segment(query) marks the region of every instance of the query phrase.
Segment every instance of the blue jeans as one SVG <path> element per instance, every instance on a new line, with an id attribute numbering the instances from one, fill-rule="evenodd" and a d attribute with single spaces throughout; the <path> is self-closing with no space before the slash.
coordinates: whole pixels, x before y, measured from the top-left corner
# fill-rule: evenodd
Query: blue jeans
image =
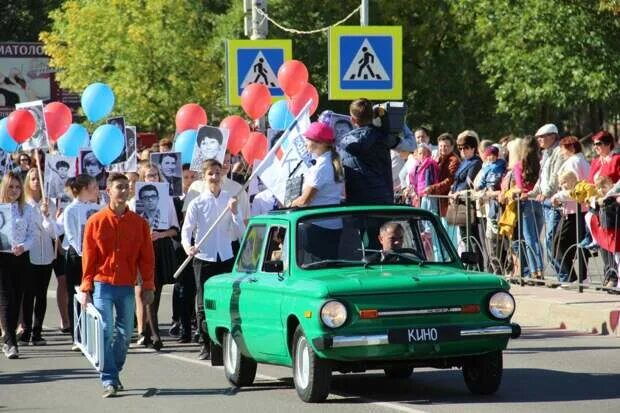
<path id="1" fill-rule="evenodd" d="M 527 261 L 530 275 L 534 272 L 542 272 L 544 268 L 543 262 L 542 249 L 540 241 L 540 233 L 544 224 L 543 217 L 543 210 L 539 202 L 530 200 L 520 202 L 520 207 L 522 230 L 522 235 L 525 245 L 521 245 Z"/>
<path id="2" fill-rule="evenodd" d="M 127 351 L 129 347 L 133 330 L 135 306 L 135 295 L 133 286 L 116 286 L 104 283 L 95 282 L 93 296 L 93 305 L 102 315 L 104 326 L 104 361 L 101 373 L 101 379 L 103 386 L 112 385 L 117 386 L 119 381 L 119 374 L 125 362 Z M 114 310 L 117 314 L 114 320 Z"/>
<path id="3" fill-rule="evenodd" d="M 561 219 L 561 215 L 558 209 L 552 207 L 549 200 L 545 200 L 543 203 L 543 208 L 545 223 L 545 244 L 547 256 L 549 261 L 552 265 L 559 279 L 565 279 L 568 274 L 563 273 L 559 262 L 555 258 L 555 236 Z"/>

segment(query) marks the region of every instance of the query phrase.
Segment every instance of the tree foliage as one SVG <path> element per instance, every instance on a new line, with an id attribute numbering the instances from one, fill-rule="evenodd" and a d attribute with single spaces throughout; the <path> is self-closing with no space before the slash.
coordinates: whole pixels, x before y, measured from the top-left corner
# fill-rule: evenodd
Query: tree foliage
<path id="1" fill-rule="evenodd" d="M 188 102 L 195 102 L 205 106 L 211 118 L 221 116 L 224 85 L 224 64 L 223 39 L 238 36 L 241 28 L 236 22 L 241 20 L 241 5 L 232 8 L 227 1 L 210 1 L 207 8 L 206 2 L 183 0 L 114 0 L 107 2 L 92 0 L 70 0 L 52 14 L 52 30 L 41 35 L 46 51 L 51 57 L 51 65 L 62 70 L 57 76 L 62 87 L 81 92 L 88 84 L 97 81 L 108 83 L 113 89 L 117 98 L 115 111 L 144 128 L 161 132 L 171 132 L 174 127 L 174 114 L 179 107 Z"/>
<path id="2" fill-rule="evenodd" d="M 27 42 L 31 42 L 38 41 L 38 34 L 43 30 L 47 29 L 49 24 L 48 13 L 60 6 L 63 0 L 32 0 L 10 1 L 5 0 L 0 8 L 0 41 Z"/>

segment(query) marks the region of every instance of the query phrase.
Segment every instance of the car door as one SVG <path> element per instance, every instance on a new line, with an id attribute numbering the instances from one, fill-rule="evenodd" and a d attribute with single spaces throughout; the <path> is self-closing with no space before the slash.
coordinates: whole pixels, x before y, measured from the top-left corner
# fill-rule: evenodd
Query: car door
<path id="1" fill-rule="evenodd" d="M 244 334 L 251 337 L 253 351 L 258 352 L 263 360 L 267 361 L 276 362 L 287 357 L 287 350 L 283 324 L 280 313 L 282 302 L 284 281 L 288 273 L 288 227 L 284 221 L 269 225 L 263 248 L 262 258 L 256 271 L 241 281 L 241 294 L 239 298 L 239 306 L 244 328 Z"/>

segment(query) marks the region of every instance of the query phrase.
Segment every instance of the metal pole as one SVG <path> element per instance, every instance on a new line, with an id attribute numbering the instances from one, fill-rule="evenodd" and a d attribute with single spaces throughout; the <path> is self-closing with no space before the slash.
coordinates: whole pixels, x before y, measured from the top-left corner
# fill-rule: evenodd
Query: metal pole
<path id="1" fill-rule="evenodd" d="M 363 26 L 368 26 L 369 24 L 369 0 L 361 0 L 361 7 L 362 5 L 360 12 L 360 25 Z"/>
<path id="2" fill-rule="evenodd" d="M 523 274 L 522 243 L 522 238 L 523 222 L 521 212 L 520 198 L 517 198 L 516 203 L 517 201 L 517 209 L 518 243 L 518 257 L 519 275 L 518 273 L 519 282 L 523 282 Z M 534 270 L 530 269 L 530 277 L 532 277 L 532 271 Z M 525 202 L 528 202 L 527 198 Z"/>
<path id="3" fill-rule="evenodd" d="M 268 31 L 268 20 L 256 11 L 259 9 L 266 13 L 267 11 L 267 0 L 250 0 L 252 3 L 252 18 L 251 27 L 252 31 L 250 37 L 251 40 L 267 39 Z M 265 115 L 258 119 L 258 129 L 266 134 L 267 124 Z"/>
<path id="4" fill-rule="evenodd" d="M 584 274 L 581 273 L 581 269 L 584 261 L 583 251 L 579 244 L 581 240 L 580 228 L 580 224 L 583 218 L 583 215 L 581 209 L 581 204 L 578 202 L 576 202 L 576 212 L 575 216 L 576 224 L 576 242 L 577 262 L 577 266 L 576 273 L 577 271 L 578 288 L 578 292 L 581 293 L 583 292 L 583 287 L 582 283 Z"/>

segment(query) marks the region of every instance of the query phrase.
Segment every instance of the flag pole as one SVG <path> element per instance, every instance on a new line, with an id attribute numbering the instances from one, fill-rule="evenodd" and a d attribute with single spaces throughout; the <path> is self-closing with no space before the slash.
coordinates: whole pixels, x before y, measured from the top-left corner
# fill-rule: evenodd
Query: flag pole
<path id="1" fill-rule="evenodd" d="M 252 172 L 250 177 L 237 192 L 233 197 L 238 197 L 242 192 L 246 190 L 250 183 L 256 176 L 262 172 L 263 166 L 268 159 L 272 158 L 283 142 L 287 138 L 289 133 L 297 126 L 300 118 L 312 104 L 312 99 L 310 99 L 295 119 L 264 157 L 262 162 Z M 225 208 L 219 215 L 204 235 L 194 246 L 198 249 L 203 245 L 206 240 L 211 234 L 219 223 L 231 209 Z M 174 280 L 178 278 L 194 256 L 187 256 L 186 258 L 173 275 Z"/>

